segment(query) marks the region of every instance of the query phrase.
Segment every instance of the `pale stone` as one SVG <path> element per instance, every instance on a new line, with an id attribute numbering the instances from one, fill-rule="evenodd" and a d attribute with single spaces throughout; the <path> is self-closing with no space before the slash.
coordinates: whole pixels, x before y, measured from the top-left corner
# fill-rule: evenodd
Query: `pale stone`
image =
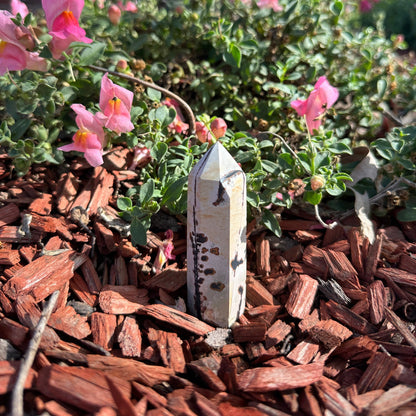
<path id="1" fill-rule="evenodd" d="M 222 327 L 230 327 L 244 312 L 246 292 L 246 185 L 245 174 L 221 143 L 216 142 L 190 172 L 188 186 L 188 221 L 187 225 L 188 235 L 187 260 L 188 268 L 187 274 L 188 306 L 193 315 L 209 323 Z"/>

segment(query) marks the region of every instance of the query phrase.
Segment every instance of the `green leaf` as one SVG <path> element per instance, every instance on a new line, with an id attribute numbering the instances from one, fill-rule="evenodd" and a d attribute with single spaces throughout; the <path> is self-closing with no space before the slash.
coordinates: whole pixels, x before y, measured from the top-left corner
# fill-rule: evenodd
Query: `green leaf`
<path id="1" fill-rule="evenodd" d="M 294 166 L 295 165 L 295 161 L 293 156 L 289 153 L 281 153 L 278 158 L 284 168 L 289 168 Z"/>
<path id="2" fill-rule="evenodd" d="M 387 87 L 387 83 L 385 79 L 379 79 L 377 82 L 377 93 L 379 97 L 380 100 L 384 95 L 386 91 Z"/>
<path id="3" fill-rule="evenodd" d="M 122 211 L 127 211 L 131 209 L 133 205 L 131 199 L 127 197 L 122 197 L 117 199 L 117 207 Z"/>
<path id="4" fill-rule="evenodd" d="M 165 192 L 161 201 L 161 205 L 165 205 L 177 200 L 182 192 L 183 188 L 187 182 L 188 178 L 187 176 L 178 179 L 169 185 Z"/>
<path id="5" fill-rule="evenodd" d="M 346 144 L 341 142 L 337 142 L 335 143 L 330 145 L 328 148 L 332 153 L 339 154 L 345 153 L 348 154 L 353 154 L 352 149 Z"/>
<path id="6" fill-rule="evenodd" d="M 65 86 L 67 87 L 63 87 L 60 91 L 63 96 L 64 100 L 68 102 L 71 102 L 75 100 L 77 93 L 77 89 L 71 86 Z"/>
<path id="7" fill-rule="evenodd" d="M 263 169 L 267 172 L 272 173 L 276 173 L 279 169 L 278 165 L 275 163 L 268 160 L 262 160 L 261 163 Z"/>
<path id="8" fill-rule="evenodd" d="M 143 246 L 147 244 L 147 231 L 143 224 L 137 217 L 133 217 L 132 220 L 130 227 L 132 242 L 135 245 L 143 245 Z"/>
<path id="9" fill-rule="evenodd" d="M 168 150 L 168 146 L 166 143 L 162 142 L 158 142 L 152 147 L 151 152 L 151 156 L 159 163 L 160 163 L 167 152 Z"/>
<path id="10" fill-rule="evenodd" d="M 93 43 L 89 45 L 81 52 L 79 64 L 83 66 L 92 65 L 97 63 L 100 59 L 103 54 L 106 47 L 106 43 L 97 42 L 93 42 Z"/>
<path id="11" fill-rule="evenodd" d="M 155 185 L 154 180 L 150 178 L 149 180 L 140 187 L 139 197 L 141 204 L 144 204 L 148 202 L 153 196 Z"/>
<path id="12" fill-rule="evenodd" d="M 240 48 L 233 43 L 231 43 L 230 46 L 230 52 L 233 57 L 237 67 L 239 68 L 241 63 L 242 56 Z"/>
<path id="13" fill-rule="evenodd" d="M 15 120 L 15 124 L 10 127 L 10 129 L 12 136 L 14 140 L 20 139 L 25 133 L 29 127 L 31 123 L 31 119 L 27 118 L 23 118 L 21 119 L 17 119 Z"/>
<path id="14" fill-rule="evenodd" d="M 169 111 L 167 107 L 165 106 L 161 106 L 156 109 L 155 116 L 156 120 L 158 120 L 161 125 L 163 125 L 165 120 L 167 119 L 169 115 Z"/>
<path id="15" fill-rule="evenodd" d="M 334 1 L 330 6 L 330 9 L 333 14 L 337 16 L 340 16 L 343 11 L 344 7 L 343 2 L 339 0 L 336 0 L 338 1 Z"/>
<path id="16" fill-rule="evenodd" d="M 313 205 L 318 205 L 320 202 L 322 198 L 322 192 L 318 191 L 314 191 L 308 190 L 310 191 L 305 191 L 304 195 L 304 199 L 308 202 Z"/>
<path id="17" fill-rule="evenodd" d="M 407 208 L 402 210 L 397 213 L 397 220 L 401 221 L 402 222 L 411 222 L 416 221 L 416 208 Z"/>
<path id="18" fill-rule="evenodd" d="M 258 42 L 256 40 L 252 39 L 248 39 L 240 43 L 240 46 L 243 48 L 248 49 L 257 50 L 258 46 Z"/>
<path id="19" fill-rule="evenodd" d="M 147 88 L 147 94 L 149 98 L 151 101 L 160 102 L 162 96 L 161 92 L 156 90 L 152 88 Z"/>
<path id="20" fill-rule="evenodd" d="M 333 175 L 333 177 L 338 181 L 343 181 L 345 180 L 352 181 L 352 177 L 348 174 L 344 172 L 340 172 Z"/>
<path id="21" fill-rule="evenodd" d="M 389 160 L 393 159 L 394 156 L 392 151 L 390 150 L 392 149 L 384 148 L 376 148 L 377 154 L 378 152 L 380 156 L 387 160 Z"/>
<path id="22" fill-rule="evenodd" d="M 321 167 L 325 167 L 330 165 L 330 158 L 327 152 L 322 152 L 324 153 L 319 153 L 316 155 L 315 162 L 315 169 L 317 169 Z"/>
<path id="23" fill-rule="evenodd" d="M 400 159 L 399 161 L 398 159 L 398 164 L 404 167 L 405 169 L 410 170 L 414 170 L 415 168 L 415 166 L 413 162 L 409 160 L 404 159 Z"/>
<path id="24" fill-rule="evenodd" d="M 137 106 L 133 106 L 131 110 L 131 117 L 132 121 L 136 120 L 144 111 L 145 110 L 141 107 Z"/>
<path id="25" fill-rule="evenodd" d="M 79 94 L 85 97 L 91 97 L 91 92 L 96 90 L 93 84 L 90 80 L 84 79 L 78 79 L 70 85 L 76 88 L 77 88 Z"/>
<path id="26" fill-rule="evenodd" d="M 289 85 L 270 81 L 265 83 L 262 87 L 265 91 L 267 91 L 271 89 L 271 88 L 279 90 L 285 93 L 290 95 L 294 95 L 296 91 L 296 86 L 292 85 Z"/>
<path id="27" fill-rule="evenodd" d="M 150 66 L 149 74 L 153 81 L 156 82 L 160 79 L 167 70 L 167 68 L 165 64 L 161 62 L 156 62 Z"/>
<path id="28" fill-rule="evenodd" d="M 254 191 L 247 190 L 247 193 L 246 200 L 248 204 L 254 207 L 258 207 L 259 205 L 259 196 L 257 192 L 252 192 Z"/>
<path id="29" fill-rule="evenodd" d="M 325 188 L 327 193 L 332 196 L 338 196 L 342 194 L 345 190 L 345 186 L 342 182 L 339 184 L 335 184 L 331 186 L 328 186 Z M 344 185 L 344 190 L 341 186 L 343 185 Z M 338 185 L 342 185 L 340 186 Z"/>
<path id="30" fill-rule="evenodd" d="M 281 237 L 282 234 L 280 226 L 278 221 L 275 215 L 268 210 L 267 209 L 263 211 L 262 219 L 262 223 L 271 231 L 278 237 Z"/>
<path id="31" fill-rule="evenodd" d="M 252 160 L 256 158 L 256 152 L 254 151 L 239 151 L 234 157 L 235 161 L 238 163 L 245 163 Z"/>

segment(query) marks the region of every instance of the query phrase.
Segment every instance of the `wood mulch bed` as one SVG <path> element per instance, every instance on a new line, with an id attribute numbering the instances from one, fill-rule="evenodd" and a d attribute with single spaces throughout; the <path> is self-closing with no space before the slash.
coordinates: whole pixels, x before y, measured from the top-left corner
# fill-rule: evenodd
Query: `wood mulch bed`
<path id="1" fill-rule="evenodd" d="M 92 169 L 76 159 L 70 166 L 34 167 L 28 176 L 20 178 L 11 177 L 8 157 L 0 156 L 0 413 L 7 413 L 21 360 L 50 295 L 59 289 L 57 302 L 43 335 L 25 386 L 24 403 L 28 414 L 73 415 L 273 415 L 410 415 L 416 413 L 415 334 L 416 306 L 416 230 L 414 224 L 378 226 L 376 242 L 371 246 L 360 234 L 358 225 L 353 216 L 332 230 L 321 228 L 312 216 L 283 216 L 281 240 L 248 226 L 247 306 L 244 314 L 232 329 L 216 328 L 186 313 L 186 234 L 183 220 L 167 216 L 158 218 L 146 247 L 134 247 L 126 234 L 126 225 L 118 218 L 115 203 L 118 193 L 122 194 L 137 182 L 137 173 L 126 170 L 127 149 L 116 148 L 106 158 L 105 166 Z M 173 229 L 176 260 L 155 273 L 153 262 L 168 228 Z"/>

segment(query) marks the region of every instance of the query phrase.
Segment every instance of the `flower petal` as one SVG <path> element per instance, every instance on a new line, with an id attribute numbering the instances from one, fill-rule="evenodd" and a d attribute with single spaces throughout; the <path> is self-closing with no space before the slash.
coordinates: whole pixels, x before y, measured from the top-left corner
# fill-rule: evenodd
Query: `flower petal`
<path id="1" fill-rule="evenodd" d="M 304 116 L 306 112 L 307 108 L 307 100 L 303 100 L 297 99 L 299 100 L 295 100 L 290 103 L 291 107 L 296 110 L 299 116 Z"/>
<path id="2" fill-rule="evenodd" d="M 84 156 L 88 163 L 93 167 L 99 166 L 103 164 L 103 162 L 102 151 L 97 149 L 88 149 L 84 152 Z"/>

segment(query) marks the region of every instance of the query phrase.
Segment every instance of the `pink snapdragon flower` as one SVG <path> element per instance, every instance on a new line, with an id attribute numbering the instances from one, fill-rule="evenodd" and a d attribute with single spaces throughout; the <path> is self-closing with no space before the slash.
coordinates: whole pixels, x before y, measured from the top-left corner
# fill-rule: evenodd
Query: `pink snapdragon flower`
<path id="1" fill-rule="evenodd" d="M 371 10 L 373 7 L 373 5 L 371 1 L 367 0 L 361 0 L 359 4 L 359 8 L 360 12 L 365 13 L 371 11 Z"/>
<path id="2" fill-rule="evenodd" d="M 91 43 L 93 40 L 85 36 L 86 34 L 85 30 L 79 26 L 79 20 L 84 4 L 84 0 L 42 0 L 42 6 L 44 10 L 48 27 L 50 31 L 49 34 L 53 37 L 50 46 L 52 54 L 55 59 L 59 59 L 64 51 L 68 49 L 71 43 L 76 41 L 86 43 Z"/>
<path id="3" fill-rule="evenodd" d="M 209 129 L 205 123 L 198 121 L 195 126 L 195 133 L 198 139 L 203 143 L 207 142 L 210 144 L 212 144 L 214 138 L 219 139 L 224 136 L 227 130 L 227 125 L 225 121 L 221 118 L 216 118 L 210 123 Z"/>
<path id="4" fill-rule="evenodd" d="M 73 143 L 59 147 L 58 149 L 64 151 L 76 151 L 84 153 L 84 157 L 91 166 L 95 167 L 103 164 L 102 151 L 105 139 L 105 134 L 100 120 L 93 114 L 86 110 L 84 106 L 80 104 L 74 104 L 70 106 L 76 113 L 76 123 L 79 129 L 72 138 Z"/>
<path id="5" fill-rule="evenodd" d="M 45 59 L 39 57 L 38 53 L 33 52 L 29 52 L 26 48 L 34 45 L 34 42 L 28 29 L 22 26 L 17 26 L 11 19 L 14 15 L 4 10 L 0 10 L 0 75 L 4 74 L 8 71 L 15 71 L 27 69 L 41 71 L 46 71 L 47 67 L 47 63 Z"/>
<path id="6" fill-rule="evenodd" d="M 258 0 L 257 2 L 257 6 L 260 8 L 271 8 L 276 12 L 284 10 L 283 9 L 281 5 L 280 7 L 278 0 Z"/>
<path id="7" fill-rule="evenodd" d="M 165 233 L 165 238 L 163 241 L 163 247 L 159 247 L 158 252 L 155 259 L 154 267 L 158 273 L 163 267 L 167 260 L 173 260 L 177 257 L 171 253 L 174 249 L 173 240 L 173 231 L 169 229 Z"/>
<path id="8" fill-rule="evenodd" d="M 109 79 L 107 73 L 102 77 L 99 105 L 105 117 L 104 119 L 105 127 L 116 132 L 117 134 L 128 132 L 134 129 L 134 125 L 132 124 L 130 115 L 133 99 L 133 92 L 115 84 Z"/>
<path id="9" fill-rule="evenodd" d="M 118 6 L 121 10 L 130 12 L 135 13 L 138 11 L 138 8 L 136 4 L 132 1 L 127 1 L 124 5 L 122 1 L 118 1 L 117 4 Z"/>
<path id="10" fill-rule="evenodd" d="M 195 133 L 198 139 L 203 143 L 208 142 L 208 143 L 212 143 L 212 139 L 213 139 L 212 135 L 207 127 L 203 122 L 197 121 L 195 125 Z"/>
<path id="11" fill-rule="evenodd" d="M 150 149 L 147 148 L 139 145 L 134 148 L 134 152 L 133 159 L 131 165 L 127 168 L 130 170 L 134 170 L 138 167 L 143 167 L 150 163 L 152 159 Z"/>
<path id="12" fill-rule="evenodd" d="M 214 136 L 218 139 L 224 136 L 227 130 L 227 125 L 224 119 L 220 118 L 215 118 L 210 125 L 210 128 Z"/>
<path id="13" fill-rule="evenodd" d="M 177 133 L 186 133 L 186 132 L 189 128 L 188 124 L 184 122 L 184 119 L 179 103 L 174 99 L 167 97 L 163 102 L 162 104 L 166 105 L 168 107 L 172 107 L 174 108 L 176 112 L 176 116 L 174 121 L 168 126 L 169 129 L 176 132 Z"/>
<path id="14" fill-rule="evenodd" d="M 30 13 L 26 4 L 19 0 L 11 0 L 10 3 L 11 10 L 12 14 L 16 16 L 19 13 L 23 19 Z"/>
<path id="15" fill-rule="evenodd" d="M 291 107 L 295 109 L 300 116 L 305 116 L 308 129 L 311 134 L 320 127 L 322 122 L 321 117 L 323 115 L 327 108 L 331 107 L 336 101 L 339 95 L 337 88 L 331 86 L 325 76 L 321 76 L 318 80 L 309 96 L 306 100 L 296 100 L 291 102 Z"/>
<path id="16" fill-rule="evenodd" d="M 121 10 L 118 6 L 113 4 L 108 9 L 108 17 L 110 21 L 113 25 L 118 25 L 120 21 L 121 17 Z"/>

